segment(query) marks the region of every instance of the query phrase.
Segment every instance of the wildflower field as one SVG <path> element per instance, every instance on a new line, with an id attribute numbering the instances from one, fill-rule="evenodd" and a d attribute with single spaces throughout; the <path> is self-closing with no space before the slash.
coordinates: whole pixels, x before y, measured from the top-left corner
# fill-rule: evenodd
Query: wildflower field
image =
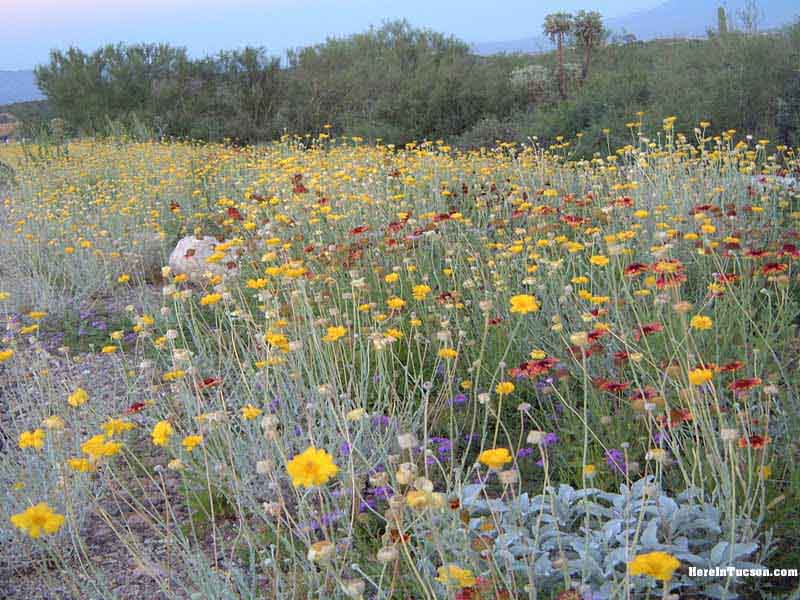
<path id="1" fill-rule="evenodd" d="M 681 134 L 673 118 L 653 124 L 631 123 L 631 145 L 583 159 L 572 151 L 579 139 L 460 152 L 439 141 L 394 147 L 352 139 L 293 137 L 255 147 L 114 139 L 2 147 L 0 306 L 5 326 L 0 343 L 0 580 L 26 578 L 60 590 L 58 598 L 558 598 L 782 598 L 798 586 L 798 578 L 690 577 L 688 567 L 798 568 L 798 356 L 800 187 L 793 187 L 800 165 L 793 150 L 704 123 Z M 168 259 L 179 239 L 216 238 L 202 269 L 184 270 L 195 251 Z"/>

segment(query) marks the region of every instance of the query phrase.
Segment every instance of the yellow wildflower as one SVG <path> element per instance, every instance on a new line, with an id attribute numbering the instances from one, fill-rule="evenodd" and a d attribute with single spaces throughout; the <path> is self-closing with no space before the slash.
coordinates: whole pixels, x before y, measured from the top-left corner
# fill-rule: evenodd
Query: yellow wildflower
<path id="1" fill-rule="evenodd" d="M 58 532 L 66 521 L 64 516 L 54 512 L 52 508 L 46 503 L 42 502 L 25 510 L 24 512 L 13 515 L 10 520 L 14 526 L 28 533 L 31 537 L 35 539 L 39 538 L 42 532 L 52 535 Z"/>
<path id="2" fill-rule="evenodd" d="M 338 473 L 339 469 L 330 454 L 323 449 L 318 449 L 314 447 L 310 447 L 302 453 L 294 457 L 287 465 L 287 469 L 295 487 L 302 486 L 308 488 L 325 484 Z"/>
<path id="3" fill-rule="evenodd" d="M 658 551 L 654 551 L 649 553 L 638 555 L 628 564 L 630 575 L 647 575 L 661 581 L 671 581 L 675 570 L 679 568 L 682 563 L 669 553 Z"/>

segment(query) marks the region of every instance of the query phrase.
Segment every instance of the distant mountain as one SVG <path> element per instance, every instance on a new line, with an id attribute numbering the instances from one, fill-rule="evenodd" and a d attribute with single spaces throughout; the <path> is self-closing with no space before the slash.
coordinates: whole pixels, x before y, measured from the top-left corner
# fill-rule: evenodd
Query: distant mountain
<path id="1" fill-rule="evenodd" d="M 711 0 L 669 0 L 664 3 L 651 9 L 614 19 L 609 19 L 606 25 L 611 31 L 631 33 L 644 40 L 664 37 L 705 35 L 709 28 L 717 29 L 717 10 L 720 5 L 725 6 L 730 28 L 742 28 L 742 19 L 740 15 L 746 4 L 745 0 L 732 0 L 722 3 Z M 758 4 L 757 25 L 760 30 L 772 29 L 789 24 L 800 17 L 800 4 L 795 0 L 771 0 Z"/>
<path id="2" fill-rule="evenodd" d="M 0 105 L 35 100 L 42 100 L 44 96 L 37 87 L 33 71 L 0 71 Z"/>
<path id="3" fill-rule="evenodd" d="M 742 20 L 740 14 L 746 4 L 746 0 L 732 0 L 721 3 L 715 0 L 668 0 L 654 8 L 611 19 L 605 21 L 606 28 L 615 34 L 627 33 L 635 35 L 637 39 L 646 40 L 667 37 L 689 37 L 705 35 L 709 28 L 715 29 L 717 25 L 717 10 L 720 5 L 725 6 L 728 14 L 729 28 L 741 27 Z M 760 5 L 757 22 L 758 28 L 762 30 L 780 27 L 791 23 L 800 18 L 800 5 L 797 0 L 771 0 Z M 504 52 L 538 53 L 550 50 L 554 47 L 546 37 L 539 35 L 524 39 L 472 44 L 473 51 L 481 55 L 487 55 Z"/>

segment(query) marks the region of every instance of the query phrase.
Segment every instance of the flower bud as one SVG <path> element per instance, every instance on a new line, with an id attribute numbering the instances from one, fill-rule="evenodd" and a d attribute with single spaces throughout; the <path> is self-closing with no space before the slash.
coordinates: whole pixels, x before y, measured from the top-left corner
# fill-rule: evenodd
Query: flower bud
<path id="1" fill-rule="evenodd" d="M 547 434 L 546 432 L 538 430 L 530 431 L 527 437 L 527 442 L 532 445 L 542 445 L 545 441 Z"/>
<path id="2" fill-rule="evenodd" d="M 383 546 L 377 553 L 377 557 L 378 562 L 385 564 L 393 562 L 398 559 L 399 555 L 397 548 L 394 546 Z"/>

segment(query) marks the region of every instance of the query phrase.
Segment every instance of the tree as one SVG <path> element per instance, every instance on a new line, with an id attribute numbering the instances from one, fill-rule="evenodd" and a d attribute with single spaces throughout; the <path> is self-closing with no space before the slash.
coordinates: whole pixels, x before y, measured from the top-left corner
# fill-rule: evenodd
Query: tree
<path id="1" fill-rule="evenodd" d="M 546 16 L 543 29 L 545 34 L 554 42 L 557 44 L 557 49 L 559 68 L 559 93 L 562 99 L 566 99 L 566 75 L 564 67 L 564 44 L 566 40 L 571 33 L 573 28 L 573 16 L 568 13 L 559 12 Z"/>
<path id="2" fill-rule="evenodd" d="M 588 11 L 581 10 L 574 17 L 572 26 L 575 38 L 579 43 L 583 50 L 584 55 L 581 73 L 581 82 L 585 81 L 588 75 L 592 55 L 603 39 L 605 31 L 601 14 L 595 11 Z"/>

